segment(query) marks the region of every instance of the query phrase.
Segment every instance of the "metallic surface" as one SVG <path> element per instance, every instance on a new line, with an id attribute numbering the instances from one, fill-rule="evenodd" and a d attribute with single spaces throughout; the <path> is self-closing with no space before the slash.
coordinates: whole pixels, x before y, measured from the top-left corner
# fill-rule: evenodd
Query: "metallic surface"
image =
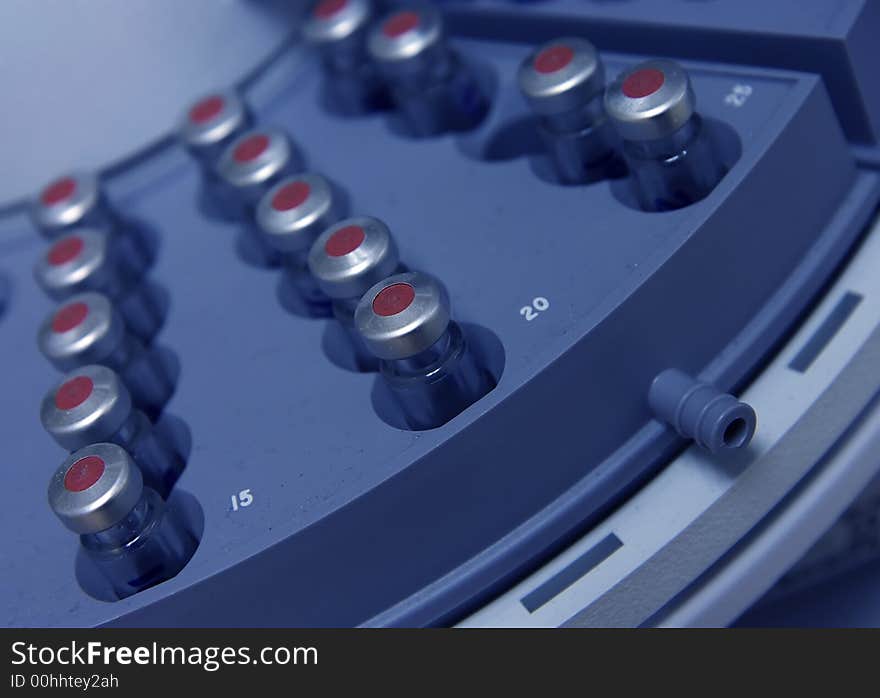
<path id="1" fill-rule="evenodd" d="M 427 5 L 420 5 L 414 9 L 409 8 L 395 12 L 379 21 L 370 32 L 367 45 L 371 57 L 388 78 L 407 81 L 436 70 L 437 66 L 446 59 L 445 35 L 442 18 L 437 10 Z M 415 12 L 420 20 L 414 27 L 395 36 L 390 36 L 383 31 L 387 22 L 404 12 Z"/>
<path id="2" fill-rule="evenodd" d="M 366 27 L 370 19 L 371 13 L 370 3 L 366 0 L 346 0 L 337 10 L 328 16 L 319 16 L 316 11 L 318 4 L 311 11 L 302 26 L 302 35 L 304 39 L 321 48 L 344 45 L 353 35 Z"/>
<path id="3" fill-rule="evenodd" d="M 40 419 L 47 432 L 60 445 L 70 451 L 85 447 L 91 443 L 107 441 L 121 428 L 131 415 L 132 403 L 129 392 L 118 376 L 112 369 L 99 365 L 88 365 L 67 374 L 44 396 L 40 409 Z M 56 403 L 56 395 L 60 387 L 68 381 L 81 376 L 90 379 L 92 383 L 92 391 L 86 399 L 71 409 L 60 409 Z"/>
<path id="4" fill-rule="evenodd" d="M 77 237 L 82 243 L 81 251 L 73 257 L 60 264 L 52 263 L 49 252 L 39 257 L 34 267 L 34 276 L 37 282 L 50 297 L 56 300 L 61 300 L 79 292 L 90 290 L 117 289 L 125 282 L 119 276 L 121 271 L 110 257 L 110 242 L 106 232 L 96 229 L 79 229 L 56 240 L 59 242 Z"/>
<path id="5" fill-rule="evenodd" d="M 209 93 L 194 101 L 180 116 L 178 128 L 178 135 L 183 145 L 197 156 L 202 154 L 211 155 L 215 153 L 217 146 L 224 144 L 246 127 L 249 121 L 247 109 L 241 97 L 235 90 L 227 89 Z M 191 113 L 192 108 L 210 97 L 219 97 L 223 103 L 221 110 L 213 117 L 204 121 L 199 121 L 192 118 Z"/>
<path id="6" fill-rule="evenodd" d="M 81 449 L 68 456 L 52 477 L 47 491 L 50 507 L 63 524 L 76 533 L 83 534 L 97 533 L 114 525 L 128 515 L 140 499 L 143 492 L 143 483 L 140 471 L 125 450 L 115 444 L 99 443 Z M 91 487 L 79 492 L 70 491 L 65 487 L 64 480 L 69 468 L 81 459 L 94 455 L 104 461 L 104 470 L 101 476 Z"/>
<path id="7" fill-rule="evenodd" d="M 124 237 L 95 228 L 77 228 L 72 232 L 56 239 L 47 252 L 39 257 L 34 267 L 34 278 L 50 298 L 60 302 L 80 292 L 95 291 L 108 297 L 123 317 L 129 330 L 145 341 L 150 341 L 162 321 L 162 311 L 154 289 L 142 278 L 147 262 L 143 253 L 134 243 L 136 239 L 131 235 Z M 70 244 L 79 245 L 71 257 Z M 60 251 L 62 258 L 56 258 Z"/>
<path id="8" fill-rule="evenodd" d="M 97 176 L 89 172 L 72 172 L 56 178 L 42 187 L 37 194 L 32 197 L 30 204 L 30 215 L 35 225 L 48 237 L 55 237 L 62 231 L 83 221 L 92 214 L 101 204 L 101 190 Z M 47 205 L 40 199 L 45 188 L 58 180 L 69 178 L 75 183 L 75 188 L 71 195 L 54 204 Z"/>
<path id="9" fill-rule="evenodd" d="M 517 75 L 520 90 L 536 113 L 544 115 L 550 115 L 568 111 L 580 107 L 604 90 L 605 74 L 601 60 L 593 44 L 583 38 L 565 37 L 546 43 L 536 49 L 525 58 L 519 68 Z M 561 69 L 543 73 L 535 69 L 535 59 L 543 52 L 557 46 L 564 46 L 573 50 L 573 56 L 570 62 Z"/>
<path id="10" fill-rule="evenodd" d="M 123 321 L 106 296 L 95 292 L 86 292 L 70 297 L 65 305 L 76 303 L 84 303 L 88 309 L 86 317 L 73 328 L 62 332 L 55 332 L 52 327 L 55 311 L 49 314 L 38 331 L 38 345 L 45 356 L 58 368 L 66 371 L 83 364 L 102 361 L 122 343 L 126 333 Z"/>
<path id="11" fill-rule="evenodd" d="M 665 59 L 655 59 L 638 64 L 619 75 L 608 87 L 605 97 L 605 109 L 623 140 L 641 141 L 658 139 L 669 135 L 680 128 L 689 120 L 695 109 L 695 97 L 687 72 L 676 62 Z M 664 82 L 654 93 L 639 98 L 632 98 L 625 95 L 622 88 L 625 80 L 632 74 L 646 70 L 658 70 L 664 75 Z"/>
<path id="12" fill-rule="evenodd" d="M 289 138 L 285 132 L 277 128 L 260 128 L 242 134 L 228 145 L 217 164 L 217 172 L 225 183 L 237 190 L 248 192 L 266 183 L 292 165 L 293 149 Z M 270 140 L 265 150 L 252 160 L 240 162 L 235 159 L 234 154 L 236 147 L 244 141 L 257 134 L 265 134 Z"/>
<path id="13" fill-rule="evenodd" d="M 450 323 L 450 304 L 446 290 L 438 280 L 422 272 L 407 272 L 390 277 L 372 287 L 364 294 L 355 311 L 355 323 L 368 348 L 379 358 L 391 360 L 412 357 L 429 348 L 443 335 Z M 416 294 L 409 306 L 395 315 L 381 316 L 373 311 L 373 301 L 382 290 L 394 284 L 409 284 Z"/>
<path id="14" fill-rule="evenodd" d="M 313 244 L 309 254 L 309 268 L 324 292 L 330 297 L 336 299 L 358 298 L 370 287 L 393 273 L 400 263 L 397 246 L 387 226 L 378 219 L 364 216 L 345 219 L 325 230 Z M 330 238 L 340 230 L 349 226 L 358 226 L 364 231 L 364 239 L 357 248 L 342 256 L 332 256 L 327 253 L 325 247 Z"/>
<path id="15" fill-rule="evenodd" d="M 305 173 L 283 179 L 263 195 L 256 208 L 256 221 L 261 232 L 268 243 L 275 249 L 283 253 L 295 253 L 308 250 L 317 237 L 338 217 L 338 208 L 331 185 L 323 176 L 315 173 Z M 273 205 L 273 200 L 281 189 L 296 182 L 301 182 L 309 187 L 308 197 L 298 206 L 285 210 L 278 210 Z"/>

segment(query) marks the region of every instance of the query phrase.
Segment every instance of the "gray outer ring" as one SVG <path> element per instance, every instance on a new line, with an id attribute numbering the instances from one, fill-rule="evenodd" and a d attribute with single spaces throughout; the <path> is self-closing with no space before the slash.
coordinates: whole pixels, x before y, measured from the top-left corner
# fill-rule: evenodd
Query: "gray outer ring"
<path id="1" fill-rule="evenodd" d="M 108 239 L 106 233 L 97 229 L 87 228 L 76 230 L 55 239 L 53 245 L 73 235 L 83 240 L 83 251 L 75 258 L 61 265 L 51 265 L 48 260 L 48 252 L 40 257 L 34 267 L 34 277 L 38 284 L 51 298 L 59 300 L 73 293 L 83 290 L 88 286 L 95 286 L 94 281 L 108 262 Z"/>
<path id="2" fill-rule="evenodd" d="M 324 231 L 312 245 L 308 260 L 310 271 L 326 295 L 335 299 L 359 298 L 368 289 L 396 271 L 400 263 L 398 248 L 387 226 L 380 220 L 370 217 L 353 217 L 338 222 Z M 352 225 L 360 226 L 365 231 L 365 239 L 358 248 L 345 255 L 333 257 L 325 253 L 326 242 L 337 230 Z"/>
<path id="3" fill-rule="evenodd" d="M 256 219 L 259 229 L 272 247 L 282 252 L 289 253 L 307 250 L 322 231 L 334 222 L 337 216 L 332 187 L 324 177 L 315 173 L 306 173 L 285 178 L 262 196 L 256 208 Z M 287 211 L 277 211 L 272 206 L 272 199 L 279 190 L 295 181 L 304 181 L 310 188 L 309 196 L 301 205 Z"/>
<path id="4" fill-rule="evenodd" d="M 585 39 L 573 37 L 564 37 L 546 43 L 536 49 L 525 58 L 518 68 L 518 85 L 523 95 L 536 113 L 549 115 L 562 113 L 584 105 L 604 89 L 605 77 L 604 67 L 594 46 Z M 575 51 L 572 60 L 566 67 L 552 73 L 542 74 L 533 68 L 533 62 L 539 53 L 556 45 L 567 45 Z"/>
<path id="5" fill-rule="evenodd" d="M 89 307 L 88 315 L 78 326 L 66 332 L 57 333 L 52 330 L 51 326 L 55 311 L 49 314 L 42 324 L 38 332 L 38 344 L 43 354 L 60 370 L 69 370 L 85 363 L 98 363 L 107 357 L 119 344 L 125 336 L 125 325 L 107 297 L 102 294 L 94 292 L 85 292 L 70 297 L 64 304 L 83 302 Z"/>
<path id="6" fill-rule="evenodd" d="M 398 75 L 402 77 L 418 73 L 427 67 L 435 53 L 435 49 L 442 48 L 444 41 L 444 29 L 441 16 L 433 7 L 420 5 L 416 7 L 402 6 L 387 15 L 371 29 L 367 42 L 369 55 L 387 75 Z M 414 11 L 420 15 L 420 24 L 413 30 L 405 32 L 398 37 L 388 38 L 382 30 L 387 19 L 402 11 Z"/>
<path id="7" fill-rule="evenodd" d="M 346 5 L 329 18 L 321 18 L 314 16 L 313 9 L 309 12 L 308 17 L 303 24 L 302 31 L 303 38 L 311 44 L 321 47 L 347 39 L 366 26 L 369 22 L 371 14 L 371 6 L 364 0 L 347 0 Z"/>
<path id="8" fill-rule="evenodd" d="M 142 474 L 125 450 L 115 444 L 99 443 L 85 447 L 68 456 L 52 477 L 48 489 L 48 502 L 53 511 L 66 527 L 79 534 L 97 533 L 114 525 L 127 516 L 139 501 L 143 493 Z M 64 478 L 69 468 L 80 459 L 89 456 L 98 456 L 105 462 L 105 471 L 93 486 L 81 492 L 69 492 L 64 485 Z"/>
<path id="9" fill-rule="evenodd" d="M 279 128 L 256 128 L 241 134 L 224 149 L 217 166 L 217 172 L 226 183 L 237 188 L 246 188 L 269 180 L 288 165 L 293 155 L 292 145 L 286 133 Z M 269 137 L 269 143 L 265 151 L 255 159 L 246 163 L 237 163 L 233 156 L 235 148 L 243 141 L 259 133 Z"/>
<path id="10" fill-rule="evenodd" d="M 728 568 L 719 566 L 725 555 L 747 555 L 751 544 L 793 504 L 784 499 L 799 482 L 804 482 L 811 471 L 834 467 L 838 470 L 855 465 L 838 462 L 840 453 L 834 449 L 836 442 L 855 438 L 877 407 L 880 359 L 880 331 L 874 330 L 825 390 L 758 460 L 748 464 L 731 487 L 702 514 L 651 557 L 566 621 L 564 626 L 591 627 L 638 627 L 688 601 L 684 594 L 690 585 L 697 583 L 705 588 Z"/>
<path id="11" fill-rule="evenodd" d="M 76 187 L 72 196 L 63 201 L 51 206 L 45 206 L 40 199 L 43 189 L 31 200 L 30 213 L 35 224 L 44 232 L 52 233 L 58 230 L 75 224 L 83 219 L 98 206 L 101 195 L 100 186 L 96 175 L 84 172 L 73 172 L 58 178 L 70 177 L 76 181 Z"/>
<path id="12" fill-rule="evenodd" d="M 244 126 L 247 121 L 247 112 L 243 101 L 234 90 L 218 90 L 206 94 L 192 103 L 181 116 L 178 125 L 178 135 L 182 143 L 191 150 L 196 150 L 219 143 Z M 198 124 L 193 122 L 189 117 L 189 113 L 193 106 L 212 96 L 220 96 L 224 101 L 224 106 L 219 115 L 206 123 Z"/>
<path id="13" fill-rule="evenodd" d="M 364 294 L 355 310 L 355 325 L 369 350 L 381 359 L 392 360 L 411 357 L 429 348 L 447 331 L 451 318 L 448 294 L 442 284 L 433 277 L 421 272 L 408 272 L 392 276 L 375 285 Z M 415 291 L 414 300 L 404 311 L 392 316 L 379 316 L 373 312 L 372 305 L 377 295 L 385 288 L 398 283 L 410 284 Z"/>
<path id="14" fill-rule="evenodd" d="M 41 403 L 40 416 L 44 428 L 58 444 L 70 452 L 96 442 L 108 441 L 121 427 L 131 414 L 132 404 L 130 393 L 114 371 L 102 365 L 88 365 L 67 374 L 45 395 Z M 55 396 L 60 386 L 79 375 L 92 379 L 93 387 L 91 395 L 79 405 L 69 410 L 59 409 L 55 404 Z"/>
<path id="15" fill-rule="evenodd" d="M 651 140 L 667 136 L 682 127 L 693 115 L 695 108 L 695 96 L 685 69 L 673 60 L 657 59 L 641 63 L 623 72 L 609 86 L 605 95 L 605 109 L 622 139 L 632 141 Z M 665 78 L 663 85 L 653 94 L 640 98 L 629 98 L 622 93 L 622 84 L 630 74 L 643 69 L 656 69 L 661 71 Z"/>

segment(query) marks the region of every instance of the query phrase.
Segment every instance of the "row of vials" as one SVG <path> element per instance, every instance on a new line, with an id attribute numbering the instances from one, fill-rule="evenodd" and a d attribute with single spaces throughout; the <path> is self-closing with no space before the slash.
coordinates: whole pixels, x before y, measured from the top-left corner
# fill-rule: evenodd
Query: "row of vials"
<path id="1" fill-rule="evenodd" d="M 650 60 L 628 68 L 607 85 L 604 64 L 592 43 L 583 37 L 558 38 L 534 49 L 520 64 L 516 82 L 534 114 L 536 127 L 560 182 L 568 184 L 587 183 L 616 170 L 615 161 L 625 161 L 641 208 L 650 211 L 677 209 L 704 198 L 724 175 L 726 168 L 715 141 L 696 109 L 695 95 L 685 68 L 670 60 Z M 305 18 L 302 34 L 320 53 L 325 86 L 333 101 L 350 114 L 372 113 L 392 105 L 411 134 L 421 137 L 476 128 L 491 109 L 491 80 L 481 79 L 478 65 L 455 48 L 446 36 L 442 14 L 429 4 L 417 4 L 377 19 L 371 0 L 320 0 Z"/>
<path id="2" fill-rule="evenodd" d="M 46 431 L 69 455 L 51 477 L 47 496 L 52 510 L 65 526 L 78 534 L 82 550 L 117 598 L 123 598 L 176 575 L 198 547 L 196 538 L 167 499 L 185 464 L 181 456 L 153 424 L 172 394 L 171 378 L 151 345 L 162 323 L 162 303 L 147 275 L 157 250 L 151 231 L 120 214 L 108 202 L 96 175 L 75 172 L 51 182 L 34 199 L 29 210 L 35 225 L 52 244 L 36 261 L 33 277 L 48 296 L 59 304 L 39 327 L 38 344 L 42 353 L 63 375 L 41 400 L 40 419 Z"/>

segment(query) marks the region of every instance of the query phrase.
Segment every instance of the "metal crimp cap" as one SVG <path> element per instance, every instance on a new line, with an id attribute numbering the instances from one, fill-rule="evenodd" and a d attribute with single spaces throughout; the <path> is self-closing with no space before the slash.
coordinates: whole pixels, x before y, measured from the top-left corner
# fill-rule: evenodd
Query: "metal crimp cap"
<path id="1" fill-rule="evenodd" d="M 695 109 L 695 97 L 687 74 L 683 67 L 671 60 L 657 59 L 644 62 L 622 73 L 607 89 L 605 97 L 605 108 L 622 139 L 635 141 L 656 139 L 667 136 L 679 129 L 691 118 Z"/>
<path id="2" fill-rule="evenodd" d="M 46 318 L 38 332 L 38 344 L 43 354 L 60 370 L 69 370 L 83 364 L 100 362 L 118 346 L 125 334 L 125 324 L 105 295 L 94 292 L 85 292 L 72 297 L 57 310 Z"/>
<path id="3" fill-rule="evenodd" d="M 108 236 L 101 230 L 84 228 L 58 238 L 44 255 L 39 258 L 34 268 L 34 278 L 50 297 L 60 299 L 90 286 L 94 286 L 109 262 Z"/>
<path id="4" fill-rule="evenodd" d="M 317 46 L 323 46 L 343 42 L 368 25 L 371 15 L 371 7 L 367 0 L 321 0 L 315 4 L 303 25 L 302 32 L 304 39 Z"/>
<path id="5" fill-rule="evenodd" d="M 396 271 L 399 265 L 399 252 L 387 226 L 380 220 L 370 217 L 355 217 L 340 221 L 323 232 L 313 244 L 309 254 L 308 264 L 311 272 L 326 295 L 335 299 L 359 298 L 370 287 Z"/>
<path id="6" fill-rule="evenodd" d="M 223 90 L 204 96 L 192 104 L 179 119 L 178 134 L 181 141 L 188 149 L 196 150 L 217 144 L 245 126 L 248 119 L 246 107 L 237 93 L 231 90 Z"/>
<path id="7" fill-rule="evenodd" d="M 442 53 L 444 42 L 444 29 L 442 19 L 438 11 L 430 6 L 420 6 L 416 9 L 404 9 L 394 12 L 372 29 L 368 38 L 368 50 L 370 55 L 386 73 L 404 76 L 422 71 L 435 58 L 438 51 Z"/>
<path id="8" fill-rule="evenodd" d="M 99 365 L 88 365 L 69 373 L 45 395 L 41 403 L 40 416 L 43 426 L 58 444 L 71 452 L 92 443 L 106 441 L 119 430 L 131 414 L 132 402 L 129 392 L 118 376 L 112 369 Z"/>
<path id="9" fill-rule="evenodd" d="M 313 172 L 286 178 L 270 189 L 261 199 L 256 210 L 257 225 L 271 246 L 285 254 L 307 250 L 315 240 L 336 218 L 335 202 L 332 187 L 324 177 Z"/>
<path id="10" fill-rule="evenodd" d="M 66 527 L 79 534 L 97 533 L 110 527 L 122 520 L 131 512 L 143 494 L 142 474 L 126 451 L 117 445 L 108 443 L 98 443 L 83 448 L 70 455 L 55 472 L 48 486 L 48 501 L 53 511 Z"/>
<path id="11" fill-rule="evenodd" d="M 32 201 L 30 208 L 31 216 L 35 223 L 44 233 L 52 234 L 59 230 L 73 225 L 82 220 L 99 205 L 101 194 L 98 178 L 93 173 L 75 172 L 59 178 L 46 185 Z"/>
<path id="12" fill-rule="evenodd" d="M 244 188 L 266 182 L 286 168 L 294 155 L 292 145 L 286 133 L 276 128 L 251 130 L 241 135 L 226 147 L 217 166 L 217 171 L 226 183 L 238 188 Z"/>
<path id="13" fill-rule="evenodd" d="M 450 322 L 450 302 L 446 291 L 440 282 L 433 277 L 420 272 L 409 272 L 392 276 L 370 288 L 361 299 L 355 311 L 355 326 L 369 349 L 380 359 L 390 360 L 407 358 L 418 354 L 433 345 L 446 331 Z"/>
<path id="14" fill-rule="evenodd" d="M 583 39 L 571 37 L 557 39 L 545 44 L 534 51 L 520 64 L 518 78 L 520 90 L 536 113 L 550 115 L 562 113 L 582 106 L 603 91 L 605 80 L 604 67 L 594 45 Z"/>

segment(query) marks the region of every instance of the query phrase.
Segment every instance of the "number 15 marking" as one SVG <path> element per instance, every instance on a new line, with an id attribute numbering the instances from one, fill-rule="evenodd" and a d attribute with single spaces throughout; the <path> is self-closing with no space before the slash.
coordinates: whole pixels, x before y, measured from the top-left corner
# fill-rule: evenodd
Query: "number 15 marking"
<path id="1" fill-rule="evenodd" d="M 235 512 L 242 508 L 250 507 L 253 502 L 254 498 L 249 488 L 241 491 L 237 494 L 231 495 L 231 503 L 232 511 Z"/>

